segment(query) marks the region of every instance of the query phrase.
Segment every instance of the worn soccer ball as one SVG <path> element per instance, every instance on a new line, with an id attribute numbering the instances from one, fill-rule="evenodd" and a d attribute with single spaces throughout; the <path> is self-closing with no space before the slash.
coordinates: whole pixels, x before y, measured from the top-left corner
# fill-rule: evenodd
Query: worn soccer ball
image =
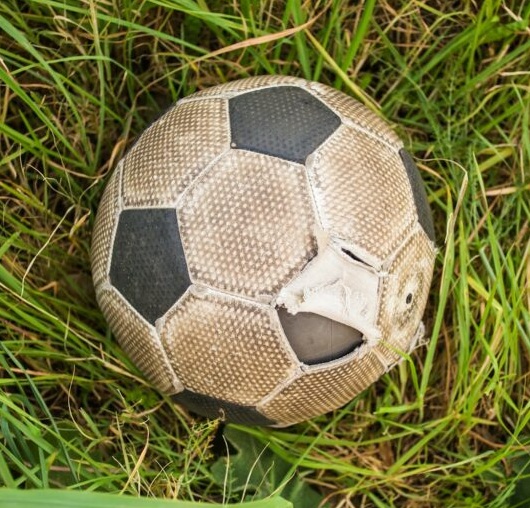
<path id="1" fill-rule="evenodd" d="M 92 269 L 98 302 L 120 345 L 153 385 L 195 413 L 246 424 L 286 426 L 343 406 L 411 351 L 425 332 L 421 320 L 432 279 L 435 250 L 432 218 L 419 171 L 397 136 L 381 119 L 351 97 L 324 85 L 295 78 L 268 76 L 241 80 L 214 87 L 180 100 L 143 133 L 117 166 L 105 190 L 96 219 L 92 247 Z"/>

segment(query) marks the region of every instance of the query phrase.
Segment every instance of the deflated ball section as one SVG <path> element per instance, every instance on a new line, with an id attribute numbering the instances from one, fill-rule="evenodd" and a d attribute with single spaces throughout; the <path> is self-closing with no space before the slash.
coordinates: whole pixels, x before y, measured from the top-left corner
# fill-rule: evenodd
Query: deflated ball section
<path id="1" fill-rule="evenodd" d="M 111 283 L 146 320 L 152 324 L 172 306 L 190 285 L 190 281 L 179 233 L 175 209 L 127 209 L 120 214 L 112 255 L 110 274 Z"/>
<path id="2" fill-rule="evenodd" d="M 307 91 L 295 86 L 278 86 L 241 94 L 229 100 L 229 113 L 233 148 L 245 149 L 301 163 L 339 127 L 341 120 L 334 112 Z"/>

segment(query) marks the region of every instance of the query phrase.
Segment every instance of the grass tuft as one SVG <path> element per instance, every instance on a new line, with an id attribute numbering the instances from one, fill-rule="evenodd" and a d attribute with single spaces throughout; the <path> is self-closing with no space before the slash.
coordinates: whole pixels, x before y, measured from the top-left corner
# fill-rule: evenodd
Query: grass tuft
<path id="1" fill-rule="evenodd" d="M 435 278 L 426 316 L 431 341 L 354 401 L 338 411 L 285 430 L 239 428 L 290 467 L 286 479 L 295 474 L 333 506 L 400 507 L 441 506 L 502 507 L 527 488 L 530 454 L 530 92 L 530 2 L 508 0 L 420 2 L 416 0 L 350 2 L 346 0 L 232 2 L 193 0 L 105 1 L 55 0 L 3 0 L 0 9 L 0 486 L 16 489 L 67 489 L 195 501 L 240 502 L 242 493 L 219 481 L 211 469 L 217 455 L 218 423 L 195 420 L 149 387 L 114 342 L 95 302 L 89 270 L 89 247 L 95 212 L 109 172 L 146 125 L 174 100 L 213 84 L 256 74 L 290 74 L 327 83 L 359 98 L 391 122 L 418 160 L 434 213 L 439 247 Z"/>

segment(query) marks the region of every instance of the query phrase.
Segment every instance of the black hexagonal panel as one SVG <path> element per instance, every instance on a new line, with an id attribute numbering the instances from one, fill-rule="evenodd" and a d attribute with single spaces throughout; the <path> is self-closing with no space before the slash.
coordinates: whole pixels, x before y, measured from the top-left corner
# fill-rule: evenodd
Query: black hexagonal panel
<path id="1" fill-rule="evenodd" d="M 423 182 L 417 166 L 409 153 L 402 148 L 399 153 L 405 167 L 411 187 L 415 204 L 417 209 L 420 224 L 431 241 L 435 242 L 435 235 L 432 214 Z"/>
<path id="2" fill-rule="evenodd" d="M 277 310 L 284 333 L 299 360 L 308 365 L 328 362 L 339 358 L 351 352 L 363 343 L 363 337 L 361 332 L 348 326 L 315 313 L 301 312 L 294 314 L 289 313 L 285 308 L 281 307 Z"/>
<path id="3" fill-rule="evenodd" d="M 232 147 L 254 151 L 301 163 L 337 129 L 341 123 L 340 118 L 322 102 L 301 88 L 293 86 L 276 86 L 241 94 L 229 100 L 229 108 L 232 142 Z"/>
<path id="4" fill-rule="evenodd" d="M 185 389 L 185 390 L 173 396 L 173 398 L 178 404 L 182 404 L 194 413 L 213 419 L 220 418 L 228 422 L 249 425 L 269 426 L 276 423 L 263 415 L 254 407 L 241 405 L 229 402 Z"/>
<path id="5" fill-rule="evenodd" d="M 175 209 L 129 209 L 123 211 L 120 215 L 113 248 L 110 272 L 111 283 L 146 320 L 152 324 L 172 306 L 191 284 L 180 237 Z"/>

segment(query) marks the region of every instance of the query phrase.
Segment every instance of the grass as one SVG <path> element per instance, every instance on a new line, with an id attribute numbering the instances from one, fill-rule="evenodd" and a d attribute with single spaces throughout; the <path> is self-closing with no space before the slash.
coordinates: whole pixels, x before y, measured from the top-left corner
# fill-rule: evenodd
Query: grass
<path id="1" fill-rule="evenodd" d="M 439 250 L 434 282 L 425 318 L 431 335 L 430 342 L 347 406 L 335 412 L 288 429 L 238 428 L 277 459 L 288 466 L 276 489 L 296 472 L 299 485 L 309 487 L 337 507 L 514 506 L 530 475 L 530 2 L 514 0 L 455 1 L 385 0 L 273 1 L 133 0 L 3 0 L 0 11 L 0 486 L 21 489 L 68 489 L 200 501 L 235 502 L 252 500 L 252 493 L 213 473 L 217 453 L 219 423 L 196 420 L 149 388 L 114 342 L 95 302 L 89 272 L 89 246 L 95 211 L 109 172 L 140 131 L 173 100 L 210 85 L 255 74 L 292 74 L 328 83 L 366 102 L 393 124 L 420 163 L 435 218 Z"/>

